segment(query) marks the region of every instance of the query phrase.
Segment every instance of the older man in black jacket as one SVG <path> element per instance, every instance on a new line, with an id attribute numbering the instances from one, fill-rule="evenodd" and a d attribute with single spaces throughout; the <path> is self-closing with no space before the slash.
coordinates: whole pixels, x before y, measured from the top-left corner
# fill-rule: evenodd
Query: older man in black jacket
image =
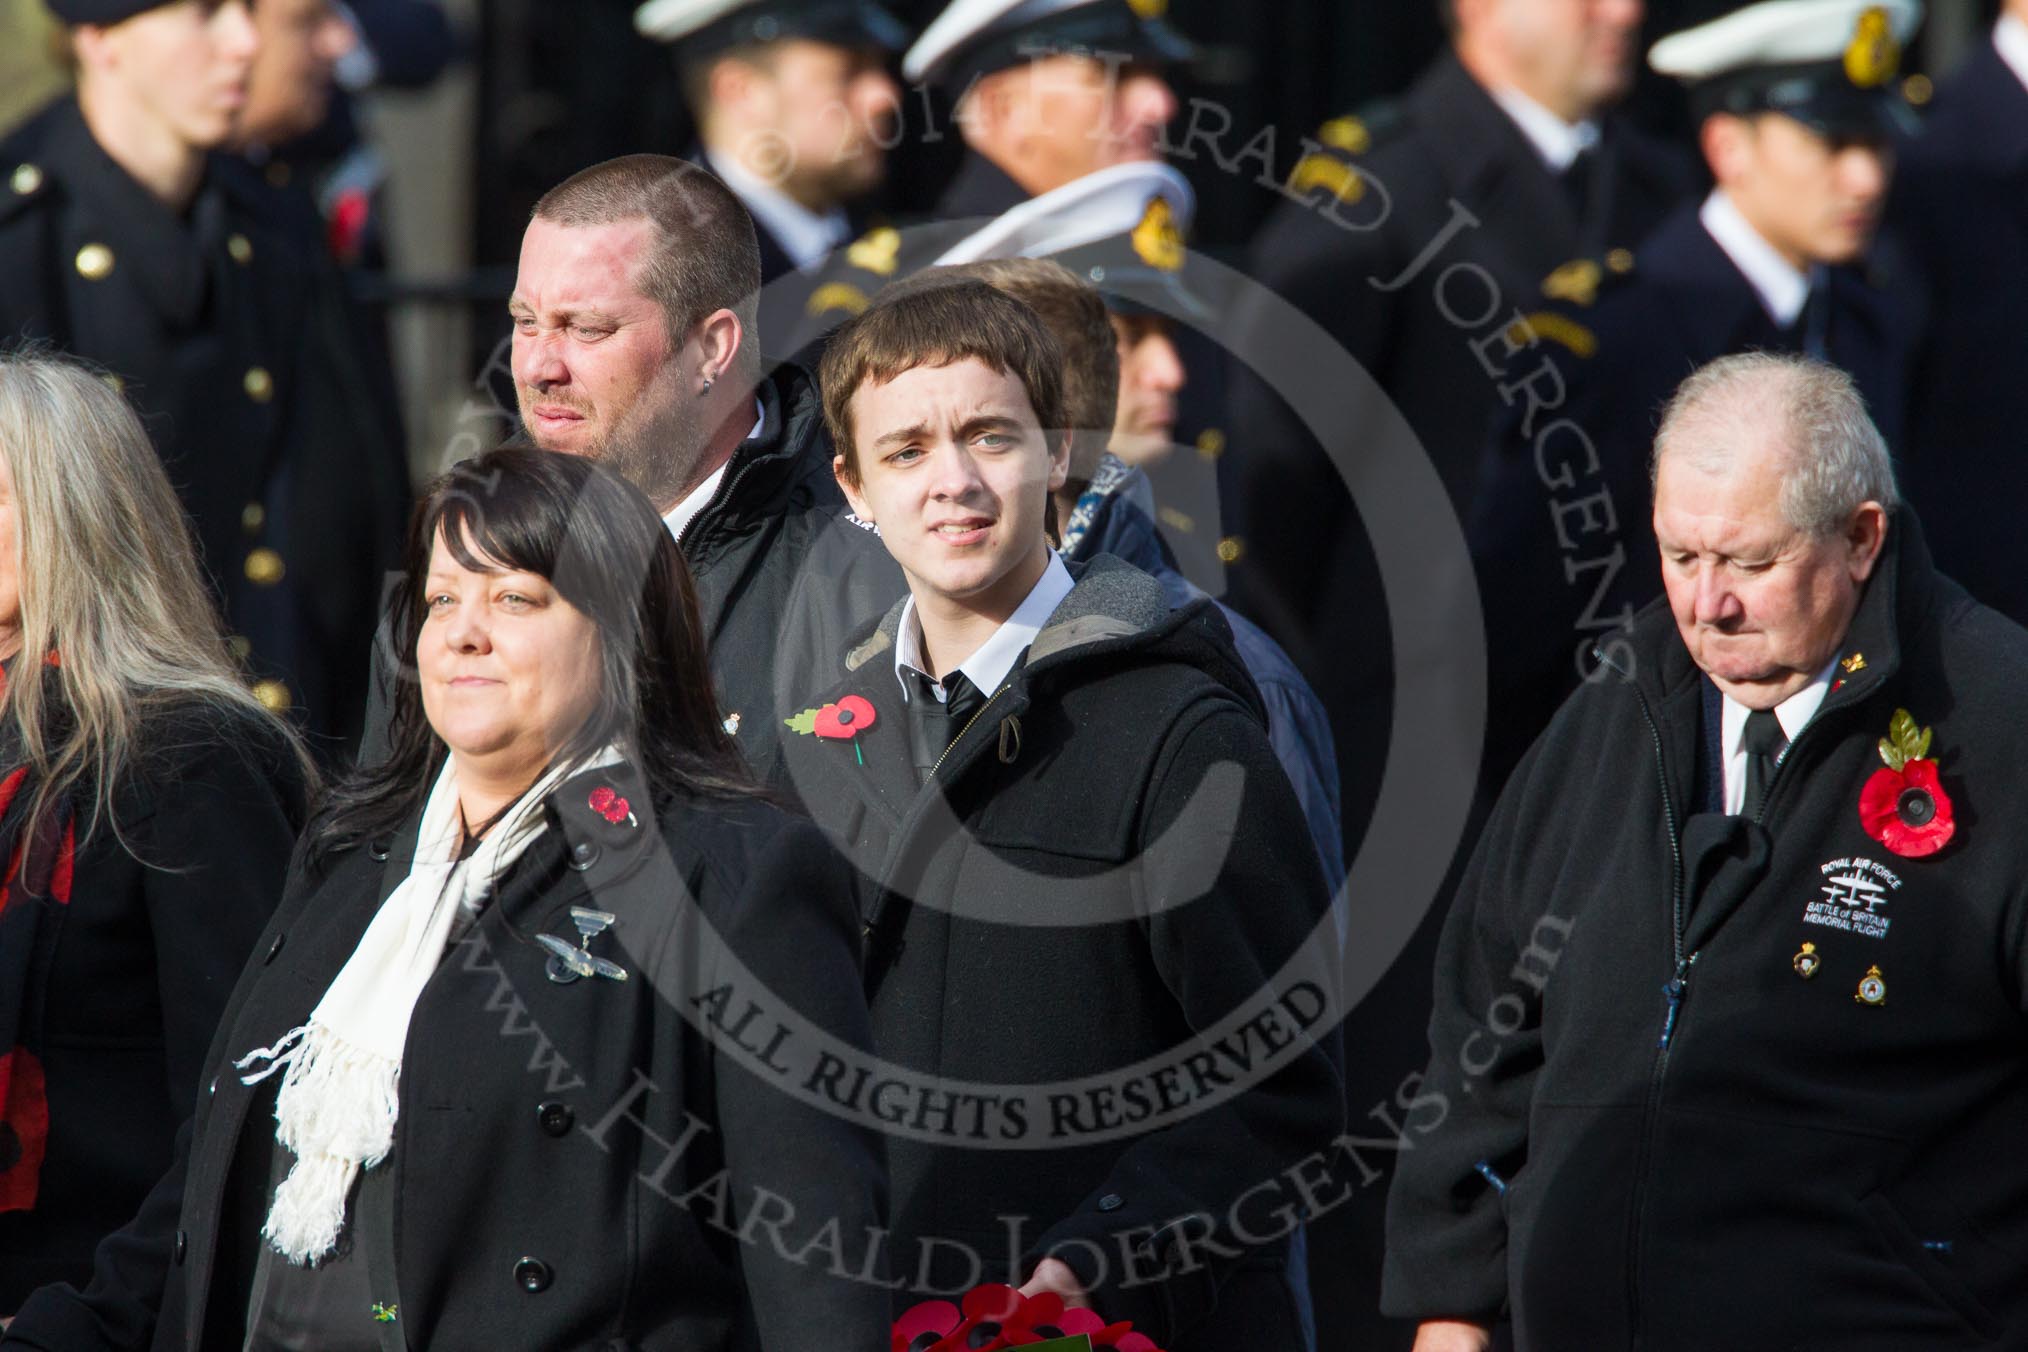
<path id="1" fill-rule="evenodd" d="M 831 451 L 814 382 L 806 372 L 785 362 L 765 371 L 756 319 L 760 259 L 751 217 L 726 186 L 695 164 L 645 153 L 602 162 L 568 179 L 540 199 L 526 233 L 510 312 L 514 326 L 512 369 L 523 425 L 536 446 L 605 460 L 644 490 L 668 522 L 693 573 L 724 722 L 759 778 L 776 772 L 784 704 L 819 672 L 841 673 L 836 659 L 853 627 L 878 615 L 905 589 L 899 573 L 870 531 L 850 519 L 830 470 Z M 363 757 L 376 755 L 384 737 L 387 644 L 375 647 L 377 701 Z"/>
<path id="2" fill-rule="evenodd" d="M 1570 699 L 1505 790 L 1448 920 L 1440 961 L 1427 1091 L 1442 1095 L 1447 1117 L 1399 1166 L 1391 1198 L 1386 1304 L 1425 1322 L 1418 1349 L 1485 1348 L 1487 1325 L 1511 1315 L 1521 1347 L 1649 1349 L 2014 1346 L 2028 1308 L 2028 1181 L 2017 1146 L 2028 1119 L 2028 1053 L 2022 1049 L 2028 858 L 2012 828 L 2027 745 L 2028 635 L 1934 572 L 1913 515 L 1898 504 L 1888 454 L 1848 376 L 1800 357 L 1753 353 L 1712 362 L 1675 393 L 1657 439 L 1654 519 L 1668 592 L 1605 657 L 1608 670 Z"/>

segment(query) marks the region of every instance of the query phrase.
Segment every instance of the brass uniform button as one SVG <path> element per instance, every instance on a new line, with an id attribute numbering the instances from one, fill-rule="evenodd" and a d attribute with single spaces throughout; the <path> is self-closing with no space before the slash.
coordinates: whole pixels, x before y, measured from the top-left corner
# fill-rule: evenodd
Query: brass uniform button
<path id="1" fill-rule="evenodd" d="M 88 243 L 81 247 L 75 257 L 75 266 L 78 273 L 88 280 L 95 281 L 103 279 L 113 271 L 115 263 L 114 254 L 108 246 L 100 243 Z"/>
<path id="2" fill-rule="evenodd" d="M 251 690 L 255 697 L 266 709 L 278 714 L 286 712 L 292 706 L 292 697 L 288 688 L 282 681 L 274 679 L 264 679 L 255 683 Z"/>
<path id="3" fill-rule="evenodd" d="M 251 655 L 251 642 L 242 635 L 232 635 L 228 640 L 228 648 L 235 660 L 243 662 Z"/>
<path id="4" fill-rule="evenodd" d="M 1236 536 L 1229 536 L 1220 541 L 1216 550 L 1218 558 L 1226 564 L 1232 564 L 1241 560 L 1245 553 L 1243 540 Z"/>
<path id="5" fill-rule="evenodd" d="M 242 510 L 241 522 L 244 531 L 250 535 L 258 534 L 265 524 L 265 508 L 260 502 L 249 502 Z"/>
<path id="6" fill-rule="evenodd" d="M 1605 260 L 1608 270 L 1614 273 L 1623 275 L 1632 271 L 1635 265 L 1635 255 L 1627 248 L 1615 248 L 1607 253 Z"/>
<path id="7" fill-rule="evenodd" d="M 250 241 L 243 233 L 234 233 L 227 239 L 227 250 L 230 257 L 237 263 L 243 266 L 249 264 L 253 255 L 253 249 Z"/>
<path id="8" fill-rule="evenodd" d="M 265 404 L 272 399 L 274 391 L 274 381 L 267 369 L 259 365 L 249 368 L 243 379 L 244 392 L 255 402 Z"/>
<path id="9" fill-rule="evenodd" d="M 280 582 L 286 574 L 286 564 L 280 555 L 270 547 L 254 548 L 247 556 L 244 565 L 245 576 L 256 585 L 271 586 Z"/>
<path id="10" fill-rule="evenodd" d="M 38 192 L 44 181 L 44 175 L 38 166 L 32 163 L 23 163 L 14 170 L 10 180 L 11 187 L 17 195 L 26 196 Z"/>
<path id="11" fill-rule="evenodd" d="M 1227 445 L 1227 438 L 1221 429 L 1213 427 L 1202 431 L 1196 441 L 1196 448 L 1203 459 L 1214 460 L 1223 453 Z"/>

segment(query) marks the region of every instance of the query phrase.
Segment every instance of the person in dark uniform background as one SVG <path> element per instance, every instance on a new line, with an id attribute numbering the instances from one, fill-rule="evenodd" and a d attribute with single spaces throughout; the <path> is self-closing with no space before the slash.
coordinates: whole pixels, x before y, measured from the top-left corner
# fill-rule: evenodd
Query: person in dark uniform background
<path id="1" fill-rule="evenodd" d="M 1461 0 L 1444 8 L 1453 43 L 1400 100 L 1326 123 L 1290 177 L 1287 194 L 1252 245 L 1250 275 L 1304 311 L 1366 368 L 1430 459 L 1453 503 L 1463 508 L 1501 387 L 1542 364 L 1539 343 L 1500 347 L 1501 332 L 1552 292 L 1587 281 L 1586 260 L 1628 249 L 1691 189 L 1687 164 L 1610 111 L 1629 86 L 1642 5 L 1561 0 Z M 1343 413 L 1329 429 L 1306 429 L 1243 363 L 1256 316 L 1242 305 L 1232 320 L 1231 443 L 1221 458 L 1230 600 L 1281 642 L 1325 703 L 1336 735 L 1348 861 L 1354 860 L 1377 793 L 1394 683 L 1393 662 L 1378 567 L 1346 483 L 1318 437 L 1353 455 L 1390 414 L 1345 391 Z M 1348 1107 L 1357 1121 L 1423 1059 L 1420 1035 L 1437 929 L 1435 913 L 1348 1022 Z M 1382 1234 L 1381 1189 L 1367 1187 L 1313 1232 L 1320 1263 L 1328 1257 L 1358 1290 L 1317 1289 L 1352 1338 L 1379 1343 L 1406 1337 L 1375 1313 Z"/>
<path id="2" fill-rule="evenodd" d="M 0 144 L 8 185 L 0 197 L 0 329 L 11 341 L 42 341 L 100 364 L 140 409 L 195 525 L 203 561 L 264 704 L 298 711 L 307 728 L 341 746 L 364 710 L 364 662 L 385 565 L 392 556 L 409 500 L 405 466 L 383 431 L 333 266 L 248 167 L 215 151 L 232 136 L 257 42 L 245 2 L 151 4 L 144 0 L 58 0 L 76 58 L 78 86 Z"/>
<path id="3" fill-rule="evenodd" d="M 1184 177 L 1160 164 L 1160 134 L 1177 110 L 1176 98 L 1159 67 L 1191 52 L 1188 42 L 1160 19 L 1145 19 L 1125 0 L 954 0 L 926 28 L 902 60 L 904 79 L 948 92 L 957 100 L 952 122 L 967 146 L 957 170 L 927 219 L 903 231 L 881 226 L 856 240 L 809 301 L 810 338 L 865 309 L 880 286 L 930 266 L 1013 256 L 1044 256 L 1134 229 L 1157 194 L 1188 216 L 1194 196 Z"/>
<path id="4" fill-rule="evenodd" d="M 675 45 L 678 70 L 698 131 L 699 145 L 685 157 L 710 169 L 738 196 L 754 220 L 761 256 L 761 331 L 786 337 L 801 318 L 819 266 L 866 224 L 854 210 L 883 180 L 901 95 L 886 66 L 908 43 L 909 29 L 871 0 L 654 0 L 635 11 L 636 28 L 645 36 Z"/>
<path id="5" fill-rule="evenodd" d="M 1909 400 L 1903 486 L 1930 526 L 1938 562 L 1980 599 L 2018 622 L 2028 623 L 2028 573 L 2019 556 L 2017 523 L 2028 510 L 2028 384 L 2008 373 L 2009 355 L 2021 352 L 2022 315 L 2028 314 L 2028 0 L 2009 0 L 1988 41 L 1977 44 L 1959 71 L 1939 86 L 1922 133 L 1904 146 L 1888 215 L 1922 277 L 1936 322 L 1929 326 L 1916 360 Z"/>
<path id="6" fill-rule="evenodd" d="M 1656 69 L 1688 82 L 1701 122 L 1700 143 L 1717 185 L 1701 204 L 1682 208 L 1640 246 L 1638 267 L 1609 279 L 1594 297 L 1573 297 L 1537 325 L 1559 353 L 1560 386 L 1517 401 L 1499 419 L 1470 533 L 1500 677 L 1483 773 L 1492 793 L 1591 663 L 1584 656 L 1661 591 L 1661 575 L 1647 512 L 1647 456 L 1657 412 L 1676 379 L 1715 357 L 1751 349 L 1800 352 L 1828 360 L 1853 374 L 1890 446 L 1900 448 L 1907 373 L 1922 305 L 1874 244 L 1894 163 L 1890 136 L 1907 114 L 1895 77 L 1899 50 L 1921 19 L 1919 0 L 1764 1 L 1658 42 L 1650 57 Z"/>

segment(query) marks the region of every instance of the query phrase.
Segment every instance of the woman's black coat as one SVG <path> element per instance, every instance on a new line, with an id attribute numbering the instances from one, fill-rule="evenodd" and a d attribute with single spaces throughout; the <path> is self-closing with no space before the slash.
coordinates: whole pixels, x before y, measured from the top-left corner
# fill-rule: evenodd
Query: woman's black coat
<path id="1" fill-rule="evenodd" d="M 23 1027 L 41 1022 L 41 1052 L 50 1111 L 49 1139 L 33 1210 L 0 1214 L 0 1314 L 13 1313 L 34 1288 L 55 1281 L 84 1281 L 98 1241 L 127 1222 L 170 1161 L 177 1129 L 192 1113 L 205 1054 L 236 978 L 281 895 L 292 843 L 302 822 L 305 787 L 300 766 L 277 729 L 250 716 L 191 707 L 151 723 L 114 791 L 111 815 L 89 830 L 90 808 L 81 808 L 70 903 L 42 924 L 59 923 L 46 977 L 32 987 Z"/>
<path id="2" fill-rule="evenodd" d="M 534 840 L 419 996 L 404 1053 L 394 1153 L 396 1324 L 410 1348 L 778 1349 L 885 1345 L 890 1296 L 882 1286 L 830 1276 L 859 1268 L 868 1229 L 882 1223 L 885 1183 L 877 1138 L 782 1094 L 751 1026 L 706 1043 L 715 990 L 736 981 L 767 983 L 800 1012 L 802 1035 L 865 1046 L 867 1017 L 859 987 L 857 931 L 847 887 L 817 830 L 762 804 L 677 800 L 652 813 L 639 779 L 622 766 L 570 779 L 549 799 L 550 829 Z M 245 1087 L 230 1062 L 306 1020 L 384 899 L 408 872 L 414 824 L 399 839 L 336 853 L 327 870 L 299 866 L 278 916 L 240 983 L 208 1062 L 213 1078 L 186 1155 L 117 1244 L 108 1244 L 89 1288 L 40 1292 L 9 1332 L 10 1349 L 241 1349 L 246 1298 L 268 1194 L 272 1118 L 249 1110 L 272 1102 L 272 1086 Z M 551 979 L 538 934 L 552 935 L 624 967 L 627 978 Z M 573 923 L 572 906 L 614 914 L 610 929 L 586 941 Z M 849 1260 L 836 1263 L 814 1234 L 833 1217 Z M 601 785 L 619 794 L 611 822 L 590 801 Z"/>

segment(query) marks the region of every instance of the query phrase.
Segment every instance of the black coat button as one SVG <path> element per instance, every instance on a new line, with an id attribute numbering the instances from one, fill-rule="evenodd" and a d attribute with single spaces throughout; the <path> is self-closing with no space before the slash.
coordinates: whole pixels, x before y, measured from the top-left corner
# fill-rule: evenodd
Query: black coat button
<path id="1" fill-rule="evenodd" d="M 178 1266 L 183 1265 L 186 1260 L 188 1244 L 187 1232 L 179 1229 L 175 1235 L 173 1245 L 173 1263 Z"/>
<path id="2" fill-rule="evenodd" d="M 1120 1209 L 1124 1204 L 1124 1198 L 1116 1193 L 1110 1193 L 1101 1197 L 1097 1204 L 1099 1210 L 1106 1212 L 1111 1212 Z"/>
<path id="3" fill-rule="evenodd" d="M 385 862 L 389 857 L 391 850 L 389 842 L 382 840 L 375 840 L 369 844 L 369 855 L 373 860 Z"/>
<path id="4" fill-rule="evenodd" d="M 581 872 L 589 870 L 597 863 L 601 853 L 600 847 L 594 842 L 587 840 L 576 843 L 571 850 L 569 864 L 572 869 Z"/>
<path id="5" fill-rule="evenodd" d="M 553 1279 L 553 1273 L 549 1266 L 541 1260 L 533 1257 L 524 1257 L 515 1264 L 513 1271 L 514 1280 L 522 1289 L 532 1294 L 547 1290 Z"/>
<path id="6" fill-rule="evenodd" d="M 575 1122 L 575 1111 L 567 1104 L 559 1101 L 549 1101 L 538 1105 L 537 1112 L 538 1126 L 548 1136 L 561 1138 L 568 1134 Z"/>
<path id="7" fill-rule="evenodd" d="M 271 963 L 283 948 L 285 937 L 283 933 L 278 932 L 274 937 L 263 959 L 263 965 Z"/>

